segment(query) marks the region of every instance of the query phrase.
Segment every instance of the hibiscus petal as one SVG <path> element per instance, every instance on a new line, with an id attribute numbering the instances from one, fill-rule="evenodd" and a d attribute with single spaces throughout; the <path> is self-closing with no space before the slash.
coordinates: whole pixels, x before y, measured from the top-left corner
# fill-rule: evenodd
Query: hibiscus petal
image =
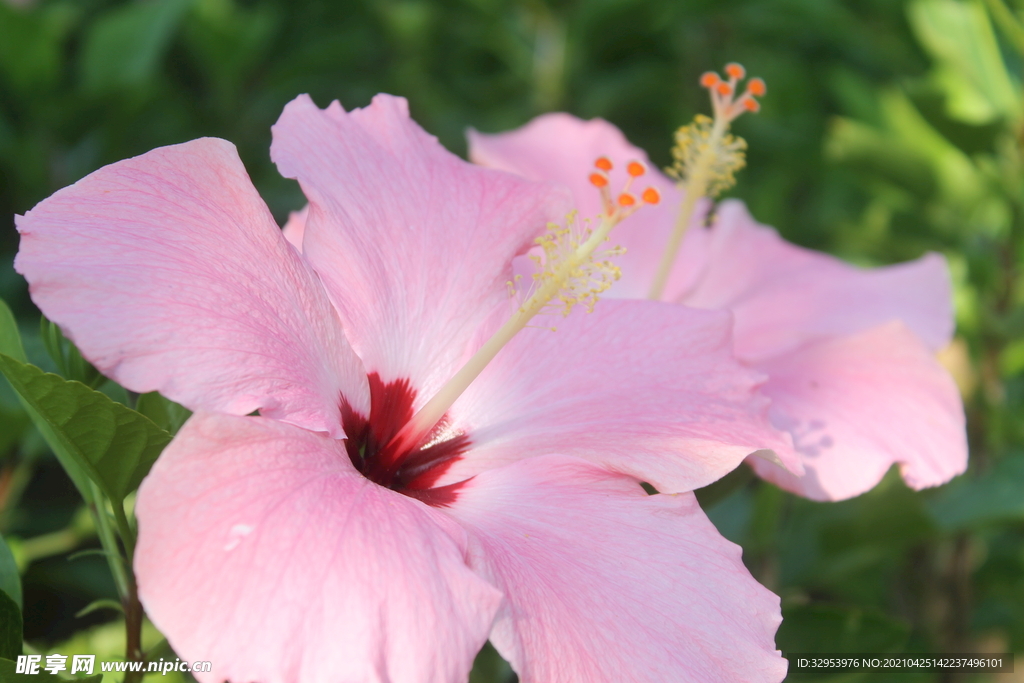
<path id="1" fill-rule="evenodd" d="M 962 404 L 955 383 L 919 339 L 901 323 L 893 322 L 857 335 L 821 341 L 761 363 L 758 367 L 771 376 L 761 390 L 772 399 L 772 418 L 778 427 L 793 432 L 796 448 L 801 454 L 806 474 L 798 477 L 768 463 L 751 458 L 751 464 L 759 474 L 786 489 L 816 500 L 838 500 L 861 494 L 876 485 L 892 464 L 898 463 L 905 480 L 915 490 L 940 484 L 965 471 L 968 456 Z"/>
<path id="2" fill-rule="evenodd" d="M 424 402 L 464 362 L 470 338 L 495 305 L 506 299 L 513 255 L 524 252 L 549 221 L 562 221 L 570 205 L 564 191 L 466 163 L 445 150 L 409 118 L 405 99 L 380 95 L 367 108 L 346 113 L 337 102 L 322 111 L 305 95 L 288 104 L 273 130 L 272 156 L 283 175 L 298 178 L 310 202 L 302 251 L 317 270 L 339 310 L 351 342 L 370 372 L 378 372 L 384 380 L 408 378 Z"/>
<path id="3" fill-rule="evenodd" d="M 774 634 L 781 620 L 779 599 L 753 580 L 741 561 L 741 549 L 721 537 L 699 507 L 693 494 L 647 496 L 636 482 L 568 456 L 544 456 L 484 473 L 467 483 L 449 512 L 469 530 L 471 541 L 470 562 L 483 576 L 504 590 L 506 597 L 490 639 L 517 672 L 522 683 L 597 683 L 687 681 L 780 681 L 786 675 L 786 662 L 774 648 Z"/>
<path id="4" fill-rule="evenodd" d="M 182 658 L 213 662 L 213 672 L 195 675 L 203 682 L 324 683 L 342 681 L 442 683 L 465 679 L 501 602 L 501 594 L 466 566 L 467 535 L 450 518 L 410 498 L 372 484 L 353 470 L 342 442 L 271 420 L 199 413 L 190 420 L 161 457 L 140 489 L 137 507 L 140 533 L 135 564 L 141 600 L 150 616 Z"/>
<path id="5" fill-rule="evenodd" d="M 305 228 L 308 212 L 308 206 L 298 211 L 290 212 L 288 220 L 281 230 L 288 242 L 301 252 Z"/>
<path id="6" fill-rule="evenodd" d="M 688 491 L 712 482 L 735 468 L 749 453 L 765 447 L 788 451 L 789 445 L 767 419 L 767 402 L 756 390 L 764 375 L 741 366 L 730 354 L 730 315 L 723 311 L 703 311 L 654 301 L 601 301 L 591 314 L 577 308 L 568 318 L 552 317 L 523 331 L 507 345 L 451 408 L 452 423 L 470 434 L 473 449 L 444 475 L 444 484 L 523 458 L 556 452 L 580 457 L 649 482 L 662 491 Z"/>
<path id="7" fill-rule="evenodd" d="M 647 165 L 648 172 L 637 181 L 637 188 L 656 187 L 661 195 L 661 203 L 646 207 L 619 225 L 612 234 L 612 241 L 626 249 L 626 254 L 615 259 L 622 270 L 622 278 L 608 291 L 608 296 L 627 298 L 646 298 L 659 260 L 675 224 L 682 195 L 674 183 L 651 164 L 645 152 L 629 143 L 620 130 L 603 119 L 583 120 L 565 113 L 551 113 L 537 117 L 519 129 L 499 134 L 482 134 L 474 130 L 467 131 L 470 159 L 478 164 L 518 174 L 530 179 L 556 182 L 571 189 L 576 207 L 584 218 L 594 218 L 603 212 L 599 192 L 588 180 L 596 159 L 605 155 L 616 165 L 609 175 L 612 192 L 622 188 L 628 179 L 625 169 L 627 161 L 638 160 Z M 677 264 L 666 286 L 666 298 L 673 298 L 688 288 L 700 272 L 703 232 L 698 229 L 708 208 L 705 204 L 701 210 L 696 211 Z"/>
<path id="8" fill-rule="evenodd" d="M 231 143 L 216 139 L 203 139 L 159 149 L 103 168 L 48 198 L 16 221 L 22 240 L 15 267 L 29 281 L 32 298 L 48 317 L 62 326 L 93 365 L 137 393 L 156 390 L 190 408 L 246 414 L 258 408 L 263 414 L 340 436 L 339 394 L 361 409 L 368 403 L 365 373 L 345 340 L 337 316 L 311 268 L 289 246 L 249 179 Z"/>
<path id="9" fill-rule="evenodd" d="M 829 335 L 856 333 L 892 320 L 901 320 L 934 351 L 948 344 L 953 331 L 951 286 L 944 258 L 932 253 L 912 262 L 867 270 L 851 266 L 836 258 L 787 243 L 771 228 L 757 224 L 740 201 L 726 201 L 720 207 L 718 220 L 711 229 L 707 268 L 697 287 L 680 300 L 688 305 L 709 308 L 728 308 L 734 312 L 736 353 L 751 363 L 785 352 L 811 340 Z"/>

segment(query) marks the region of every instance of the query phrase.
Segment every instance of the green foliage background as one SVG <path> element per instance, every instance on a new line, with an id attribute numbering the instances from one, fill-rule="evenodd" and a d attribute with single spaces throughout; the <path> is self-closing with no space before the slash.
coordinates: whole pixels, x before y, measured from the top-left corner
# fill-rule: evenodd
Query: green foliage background
<path id="1" fill-rule="evenodd" d="M 732 194 L 747 200 L 754 215 L 794 241 L 867 266 L 902 261 L 932 250 L 949 257 L 957 287 L 958 343 L 948 357 L 966 397 L 972 453 L 970 473 L 940 489 L 916 493 L 905 488 L 894 471 L 876 490 L 843 504 L 816 504 L 790 496 L 739 471 L 701 493 L 702 503 L 724 534 L 744 546 L 744 558 L 757 578 L 782 596 L 785 618 L 777 640 L 785 651 L 1024 653 L 1024 211 L 1021 0 L 724 0 L 155 0 L 130 2 L 47 0 L 18 5 L 0 0 L 0 217 L 0 293 L 17 315 L 29 361 L 70 378 L 97 381 L 45 326 L 42 335 L 24 283 L 10 266 L 18 243 L 11 217 L 102 165 L 164 145 L 209 135 L 236 143 L 255 183 L 279 220 L 304 203 L 296 183 L 281 179 L 269 161 L 270 125 L 293 96 L 307 91 L 322 106 L 337 98 L 348 108 L 363 106 L 380 90 L 408 97 L 414 117 L 453 151 L 464 153 L 466 127 L 495 132 L 517 126 L 544 110 L 612 120 L 659 163 L 668 164 L 672 130 L 708 109 L 699 74 L 737 60 L 770 86 L 760 115 L 743 117 L 734 129 L 750 143 L 749 162 Z M 124 656 L 123 625 L 110 608 L 75 616 L 88 603 L 117 596 L 108 564 L 95 553 L 97 531 L 78 494 L 6 383 L 0 389 L 0 530 L 13 553 L 0 549 L 0 596 L 12 595 L 12 566 L 20 572 L 25 640 L 34 650 Z M 474 671 L 473 682 L 509 680 L 509 671 L 487 650 Z M 172 428 L 174 407 L 155 404 L 148 413 L 161 427 Z M 892 680 L 968 680 L 965 674 L 921 674 Z M 117 402 L 133 400 L 109 382 L 99 388 Z M 887 680 L 879 674 L 848 674 L 832 680 Z M 146 624 L 142 644 L 155 644 L 160 636 Z"/>

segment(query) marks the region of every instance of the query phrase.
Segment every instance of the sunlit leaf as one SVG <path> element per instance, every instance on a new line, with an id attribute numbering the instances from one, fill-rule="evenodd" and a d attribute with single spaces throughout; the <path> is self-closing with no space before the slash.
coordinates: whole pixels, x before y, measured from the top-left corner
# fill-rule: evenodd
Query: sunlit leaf
<path id="1" fill-rule="evenodd" d="M 926 158 L 897 136 L 884 133 L 858 121 L 840 118 L 833 121 L 826 142 L 825 151 L 829 158 L 849 165 L 871 174 L 875 174 L 919 195 L 928 196 L 934 191 L 936 180 L 933 169 Z"/>
<path id="2" fill-rule="evenodd" d="M 947 95 L 947 105 L 952 116 L 971 123 L 985 123 L 997 117 L 1004 117 L 1011 120 L 1019 118 L 1021 103 L 1017 85 L 1011 80 L 986 11 L 979 0 L 965 2 L 957 0 L 917 0 L 908 6 L 908 17 L 920 41 L 936 61 L 936 79 Z"/>
<path id="3" fill-rule="evenodd" d="M 148 418 L 77 382 L 71 382 L 0 353 L 0 370 L 33 412 L 33 417 L 64 464 L 64 459 L 70 460 L 80 471 L 88 474 L 113 501 L 120 501 L 137 487 L 171 437 Z"/>

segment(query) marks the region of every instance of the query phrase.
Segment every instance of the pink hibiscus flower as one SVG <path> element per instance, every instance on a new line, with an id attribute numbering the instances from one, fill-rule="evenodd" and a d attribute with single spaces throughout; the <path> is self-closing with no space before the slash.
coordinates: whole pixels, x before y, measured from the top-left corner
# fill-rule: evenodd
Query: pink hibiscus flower
<path id="1" fill-rule="evenodd" d="M 231 144 L 211 138 L 168 147 L 103 168 L 43 202 L 16 222 L 23 239 L 15 267 L 28 278 L 33 299 L 99 369 L 136 392 L 158 391 L 195 411 L 140 487 L 136 509 L 140 534 L 135 559 L 140 596 L 148 613 L 182 658 L 213 662 L 204 682 L 322 683 L 339 681 L 464 682 L 476 653 L 488 637 L 526 682 L 781 680 L 786 668 L 772 640 L 780 619 L 778 599 L 751 579 L 736 547 L 719 536 L 689 493 L 647 496 L 637 482 L 647 480 L 663 491 L 689 491 L 729 472 L 753 449 L 780 446 L 756 387 L 763 378 L 730 357 L 730 315 L 648 302 L 602 301 L 591 315 L 582 310 L 516 333 L 460 394 L 440 407 L 441 419 L 420 418 L 484 349 L 512 308 L 506 287 L 513 257 L 526 251 L 550 220 L 562 221 L 569 201 L 562 189 L 461 162 L 410 121 L 404 100 L 379 95 L 367 109 L 346 112 L 336 103 L 321 111 L 304 95 L 288 105 L 274 129 L 272 155 L 283 175 L 299 179 L 310 206 L 283 234 L 254 190 Z"/>
<path id="2" fill-rule="evenodd" d="M 963 408 L 955 385 L 933 355 L 951 340 L 953 329 L 950 284 L 944 258 L 932 253 L 910 263 L 865 270 L 783 241 L 772 228 L 757 224 L 738 200 L 725 201 L 716 209 L 712 227 L 704 227 L 710 203 L 702 199 L 665 281 L 660 299 L 699 308 L 732 312 L 735 355 L 743 364 L 769 375 L 760 391 L 771 400 L 770 416 L 776 428 L 793 436 L 793 451 L 775 450 L 789 470 L 755 456 L 747 460 L 759 475 L 790 491 L 821 501 L 852 497 L 872 488 L 895 462 L 907 483 L 917 489 L 938 485 L 965 471 L 967 455 Z M 602 202 L 588 177 L 596 159 L 617 162 L 609 177 L 611 187 L 626 181 L 629 159 L 647 165 L 646 153 L 630 144 L 616 127 L 602 120 L 583 121 L 567 114 L 543 115 L 517 130 L 494 136 L 470 131 L 470 158 L 480 164 L 568 186 L 582 213 L 597 211 Z M 625 298 L 647 298 L 685 195 L 670 179 L 656 171 L 643 175 L 664 197 L 661 204 L 625 221 L 615 237 L 628 251 L 619 261 L 623 276 L 606 295 Z M 757 107 L 752 97 L 739 98 L 732 114 Z M 707 74 L 705 88 L 726 87 L 714 74 Z M 751 88 L 763 95 L 764 85 L 754 78 Z M 716 112 L 727 104 L 716 101 Z"/>

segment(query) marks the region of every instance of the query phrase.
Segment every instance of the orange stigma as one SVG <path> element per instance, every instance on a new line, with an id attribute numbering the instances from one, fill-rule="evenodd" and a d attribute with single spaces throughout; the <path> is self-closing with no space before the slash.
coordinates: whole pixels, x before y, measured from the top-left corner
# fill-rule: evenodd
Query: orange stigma
<path id="1" fill-rule="evenodd" d="M 660 203 L 660 192 L 653 187 L 648 187 L 637 196 L 631 189 L 635 180 L 648 173 L 648 164 L 644 161 L 637 159 L 630 160 L 624 164 L 627 180 L 617 192 L 613 192 L 611 186 L 611 171 L 615 166 L 608 156 L 597 157 L 594 165 L 596 169 L 589 174 L 588 181 L 599 190 L 603 208 L 603 218 L 619 223 L 643 206 Z"/>
<path id="2" fill-rule="evenodd" d="M 746 76 L 746 72 L 743 66 L 734 62 L 726 65 L 724 70 L 729 80 L 724 80 L 716 72 L 705 72 L 700 79 L 700 85 L 710 90 L 715 117 L 723 119 L 727 124 L 746 111 L 751 112 L 759 111 L 760 105 L 756 98 L 764 96 L 767 91 L 765 81 L 757 77 L 748 79 L 745 90 L 740 96 L 736 98 L 738 85 Z"/>
<path id="3" fill-rule="evenodd" d="M 700 85 L 705 88 L 712 88 L 718 85 L 722 81 L 716 72 L 705 72 L 700 79 Z"/>

